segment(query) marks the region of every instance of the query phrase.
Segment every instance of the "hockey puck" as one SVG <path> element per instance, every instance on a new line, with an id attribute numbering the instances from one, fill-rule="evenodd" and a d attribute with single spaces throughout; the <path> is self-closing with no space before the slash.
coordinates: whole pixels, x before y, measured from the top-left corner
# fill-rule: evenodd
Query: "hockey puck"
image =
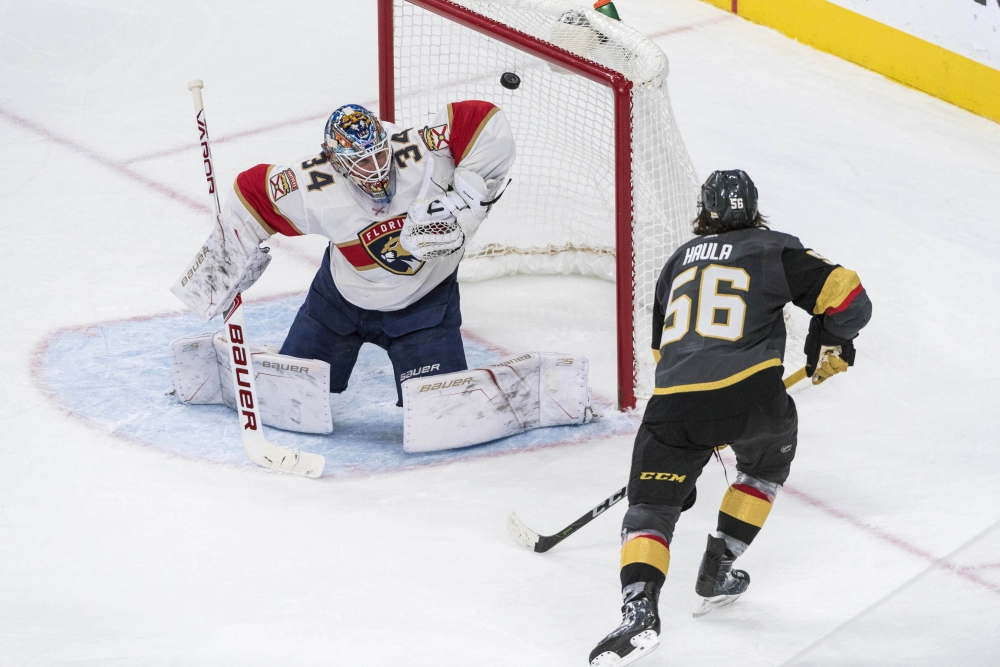
<path id="1" fill-rule="evenodd" d="M 505 89 L 514 90 L 520 86 L 521 80 L 519 76 L 512 72 L 504 72 L 500 78 L 500 83 Z"/>

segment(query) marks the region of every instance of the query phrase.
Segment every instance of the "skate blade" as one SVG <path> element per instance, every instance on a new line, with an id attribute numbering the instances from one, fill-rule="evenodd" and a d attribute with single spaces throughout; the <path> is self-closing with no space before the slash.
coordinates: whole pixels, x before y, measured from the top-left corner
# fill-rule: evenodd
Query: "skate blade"
<path id="1" fill-rule="evenodd" d="M 592 667 L 623 667 L 636 661 L 656 649 L 659 644 L 659 637 L 653 630 L 647 630 L 638 634 L 629 641 L 636 648 L 622 658 L 610 651 L 599 655 L 590 663 Z"/>
<path id="2" fill-rule="evenodd" d="M 740 597 L 740 594 L 719 596 L 711 598 L 704 598 L 700 606 L 691 614 L 695 618 L 699 618 L 707 614 L 716 609 L 730 605 Z"/>

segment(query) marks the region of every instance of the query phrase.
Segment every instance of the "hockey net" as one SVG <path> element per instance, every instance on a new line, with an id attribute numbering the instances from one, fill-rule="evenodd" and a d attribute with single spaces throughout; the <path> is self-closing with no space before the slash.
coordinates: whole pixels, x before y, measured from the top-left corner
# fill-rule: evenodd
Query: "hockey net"
<path id="1" fill-rule="evenodd" d="M 655 281 L 665 261 L 677 246 L 689 238 L 697 197 L 697 177 L 675 122 L 667 92 L 668 61 L 661 49 L 629 26 L 566 0 L 379 0 L 381 114 L 399 124 L 424 127 L 446 103 L 468 99 L 488 100 L 503 109 L 515 136 L 517 156 L 511 175 L 514 180 L 468 248 L 460 269 L 461 280 L 480 280 L 516 273 L 589 275 L 617 282 L 619 407 L 628 408 L 652 393 L 654 366 L 649 349 Z M 505 71 L 519 76 L 520 86 L 511 91 L 499 83 Z"/>

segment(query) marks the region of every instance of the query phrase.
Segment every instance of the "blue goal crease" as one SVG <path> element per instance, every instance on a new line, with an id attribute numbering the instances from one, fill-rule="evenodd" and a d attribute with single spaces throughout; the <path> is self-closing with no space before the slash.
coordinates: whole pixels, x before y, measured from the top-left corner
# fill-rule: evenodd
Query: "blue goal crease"
<path id="1" fill-rule="evenodd" d="M 244 454 L 236 413 L 223 406 L 186 406 L 167 393 L 171 387 L 168 343 L 180 337 L 219 330 L 218 322 L 203 323 L 191 313 L 146 317 L 57 330 L 44 343 L 36 360 L 36 376 L 49 396 L 94 427 L 119 437 L 146 444 L 184 457 L 241 466 L 256 467 Z M 346 392 L 331 397 L 334 431 L 327 435 L 302 434 L 267 428 L 267 438 L 280 445 L 323 455 L 327 461 L 323 477 L 344 477 L 407 469 L 601 439 L 635 432 L 638 417 L 617 412 L 611 404 L 596 405 L 603 417 L 585 425 L 542 428 L 465 449 L 423 453 L 404 453 L 402 411 L 397 405 L 391 365 L 383 349 L 367 344 L 363 346 Z M 247 304 L 247 320 L 250 338 L 256 345 L 281 344 L 303 297 L 293 296 Z M 474 336 L 464 337 L 469 367 L 479 367 L 499 360 L 502 355 Z"/>

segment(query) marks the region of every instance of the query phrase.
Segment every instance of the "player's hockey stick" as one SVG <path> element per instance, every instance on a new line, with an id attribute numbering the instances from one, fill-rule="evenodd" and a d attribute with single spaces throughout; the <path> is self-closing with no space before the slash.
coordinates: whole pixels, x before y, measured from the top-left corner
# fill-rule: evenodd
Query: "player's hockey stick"
<path id="1" fill-rule="evenodd" d="M 565 528 L 554 535 L 540 535 L 523 524 L 513 511 L 508 517 L 507 524 L 508 532 L 515 542 L 538 553 L 546 552 L 561 542 L 625 497 L 627 492 L 627 487 L 623 487 Z M 804 367 L 784 379 L 786 390 L 806 377 L 806 371 Z"/>
<path id="2" fill-rule="evenodd" d="M 783 380 L 786 389 L 790 388 L 797 383 L 807 377 L 806 367 L 804 366 Z"/>
<path id="3" fill-rule="evenodd" d="M 543 553 L 549 550 L 614 505 L 625 497 L 627 487 L 623 487 L 558 533 L 548 536 L 540 535 L 523 524 L 513 511 L 509 516 L 507 522 L 508 533 L 519 544 L 538 553 Z"/>
<path id="4" fill-rule="evenodd" d="M 225 312 L 225 329 L 230 351 L 234 395 L 241 425 L 244 451 L 250 459 L 259 465 L 283 472 L 315 478 L 321 475 L 325 462 L 324 456 L 282 447 L 267 441 L 264 435 L 250 352 L 247 344 L 242 295 L 237 293 L 233 302 Z M 193 80 L 187 84 L 193 95 L 197 122 L 201 138 L 202 155 L 214 211 L 216 224 L 221 225 L 221 210 L 217 191 L 201 92 L 203 85 L 202 80 Z"/>

